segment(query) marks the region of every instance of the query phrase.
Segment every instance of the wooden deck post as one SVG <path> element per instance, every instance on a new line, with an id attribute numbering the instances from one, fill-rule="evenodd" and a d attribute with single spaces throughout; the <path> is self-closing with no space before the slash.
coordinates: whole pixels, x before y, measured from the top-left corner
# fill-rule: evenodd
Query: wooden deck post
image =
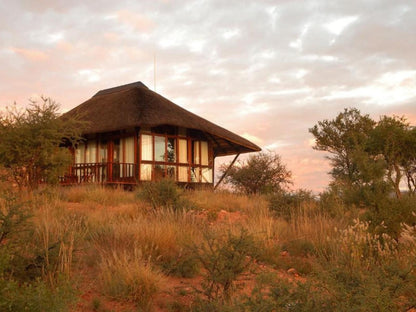
<path id="1" fill-rule="evenodd" d="M 220 179 L 214 187 L 214 191 L 223 180 L 226 176 L 231 168 L 234 164 L 238 157 L 239 157 L 240 153 L 238 153 L 233 160 L 229 166 L 221 177 Z"/>

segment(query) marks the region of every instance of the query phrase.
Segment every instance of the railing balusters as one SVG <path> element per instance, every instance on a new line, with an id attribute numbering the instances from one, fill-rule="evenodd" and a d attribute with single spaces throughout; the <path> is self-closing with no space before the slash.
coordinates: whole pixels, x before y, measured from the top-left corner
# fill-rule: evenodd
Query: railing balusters
<path id="1" fill-rule="evenodd" d="M 133 163 L 115 163 L 110 162 L 106 163 L 87 163 L 75 164 L 69 169 L 68 174 L 60 178 L 60 182 L 63 184 L 71 184 L 94 183 L 109 183 L 132 184 L 136 184 L 136 179 L 135 174 L 137 165 Z M 112 176 L 108 178 L 108 168 L 112 167 Z"/>

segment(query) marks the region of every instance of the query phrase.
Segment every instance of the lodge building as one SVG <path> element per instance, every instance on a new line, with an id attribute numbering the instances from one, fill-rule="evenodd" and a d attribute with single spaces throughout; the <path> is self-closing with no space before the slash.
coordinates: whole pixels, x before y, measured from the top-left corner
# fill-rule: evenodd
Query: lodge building
<path id="1" fill-rule="evenodd" d="M 99 91 L 91 98 L 63 115 L 63 118 L 77 118 L 87 122 L 86 129 L 83 134 L 84 140 L 73 149 L 73 163 L 68 174 L 61 178 L 61 183 L 66 184 L 91 183 L 112 184 L 133 184 L 168 177 L 182 184 L 213 184 L 215 157 L 260 151 L 259 147 L 251 142 L 184 109 L 148 88 L 141 81 L 125 85 Z"/>

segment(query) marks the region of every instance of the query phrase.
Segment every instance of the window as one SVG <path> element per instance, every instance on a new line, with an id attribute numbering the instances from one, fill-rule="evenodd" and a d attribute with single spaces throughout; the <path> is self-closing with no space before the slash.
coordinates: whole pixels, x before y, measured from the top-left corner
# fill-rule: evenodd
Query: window
<path id="1" fill-rule="evenodd" d="M 153 137 L 150 135 L 141 135 L 141 159 L 147 161 L 152 161 L 153 159 Z"/>
<path id="2" fill-rule="evenodd" d="M 208 166 L 208 142 L 204 141 L 202 141 L 200 142 L 201 148 L 201 165 Z"/>
<path id="3" fill-rule="evenodd" d="M 212 169 L 210 168 L 203 168 L 202 171 L 202 183 L 212 183 Z"/>
<path id="4" fill-rule="evenodd" d="M 212 161 L 210 161 L 209 145 L 207 141 L 192 140 L 167 134 L 154 134 L 141 134 L 139 147 L 141 152 L 140 177 L 141 181 L 156 180 L 163 177 L 170 177 L 180 182 L 212 183 Z"/>
<path id="5" fill-rule="evenodd" d="M 99 145 L 99 162 L 107 162 L 107 141 L 101 141 Z"/>
<path id="6" fill-rule="evenodd" d="M 86 148 L 86 163 L 96 163 L 97 153 L 96 142 L 94 141 L 90 142 L 89 142 Z"/>
<path id="7" fill-rule="evenodd" d="M 154 160 L 156 161 L 163 162 L 165 161 L 165 145 L 166 145 L 165 141 L 165 137 L 160 136 L 156 136 L 154 137 L 155 141 L 155 156 Z"/>
<path id="8" fill-rule="evenodd" d="M 152 165 L 150 164 L 141 164 L 140 169 L 140 180 L 145 181 L 150 181 L 152 178 Z"/>
<path id="9" fill-rule="evenodd" d="M 176 162 L 176 139 L 174 138 L 167 138 L 167 147 L 166 151 L 167 155 L 166 160 L 169 162 Z"/>
<path id="10" fill-rule="evenodd" d="M 186 164 L 184 163 L 188 163 L 188 155 L 187 140 L 185 139 L 179 139 L 179 163 Z"/>
<path id="11" fill-rule="evenodd" d="M 85 144 L 83 143 L 79 143 L 77 148 L 75 152 L 75 163 L 77 164 L 84 163 L 85 161 Z"/>
<path id="12" fill-rule="evenodd" d="M 196 164 L 200 164 L 200 142 L 198 141 L 194 141 L 192 142 L 193 148 L 192 147 L 193 157 L 193 163 Z"/>

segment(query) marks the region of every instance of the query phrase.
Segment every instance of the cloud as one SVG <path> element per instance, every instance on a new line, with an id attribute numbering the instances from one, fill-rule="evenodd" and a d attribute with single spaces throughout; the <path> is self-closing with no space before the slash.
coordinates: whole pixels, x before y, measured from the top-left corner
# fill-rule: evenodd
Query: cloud
<path id="1" fill-rule="evenodd" d="M 11 48 L 10 50 L 16 54 L 23 57 L 28 60 L 30 61 L 37 62 L 42 62 L 47 60 L 48 58 L 48 54 L 42 51 L 37 50 L 33 50 L 18 48 Z"/>
<path id="2" fill-rule="evenodd" d="M 329 166 L 324 154 L 313 150 L 310 145 L 312 137 L 307 130 L 320 120 L 333 118 L 345 107 L 356 107 L 376 119 L 382 114 L 407 115 L 415 124 L 416 44 L 416 4 L 407 0 L 349 1 L 318 0 L 305 2 L 284 0 L 272 2 L 265 0 L 246 2 L 238 0 L 222 1 L 123 1 L 104 0 L 97 2 L 50 0 L 17 0 L 13 1 L 0 1 L 0 65 L 4 74 L 0 77 L 0 107 L 17 101 L 24 105 L 32 93 L 41 93 L 61 102 L 63 110 L 74 107 L 102 89 L 139 80 L 181 106 L 282 155 L 295 177 L 295 186 L 322 190 L 328 182 Z"/>

